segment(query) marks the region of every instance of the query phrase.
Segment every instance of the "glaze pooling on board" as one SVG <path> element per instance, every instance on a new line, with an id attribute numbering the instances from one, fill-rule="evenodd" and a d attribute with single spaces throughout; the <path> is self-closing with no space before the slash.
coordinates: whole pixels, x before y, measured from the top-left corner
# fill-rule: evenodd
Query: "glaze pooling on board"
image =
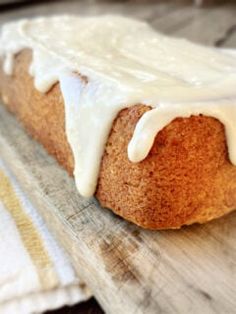
<path id="1" fill-rule="evenodd" d="M 224 124 L 231 162 L 236 165 L 236 60 L 233 52 L 227 53 L 208 48 L 180 39 L 169 38 L 156 32 L 145 23 L 117 16 L 89 17 L 85 18 L 73 16 L 57 16 L 22 21 L 7 24 L 3 27 L 0 39 L 0 54 L 4 59 L 4 71 L 9 75 L 13 74 L 14 55 L 26 47 L 32 49 L 33 55 L 29 73 L 33 76 L 36 89 L 45 93 L 59 80 L 65 106 L 66 135 L 74 156 L 75 166 L 74 172 L 77 188 L 82 195 L 89 196 L 93 194 L 96 188 L 100 164 L 106 142 L 113 122 L 120 110 L 135 104 L 144 104 L 154 107 L 140 118 L 128 147 L 128 157 L 133 162 L 139 162 L 148 155 L 156 135 L 160 130 L 177 117 L 188 117 L 201 114 L 217 118 Z M 83 80 L 76 72 L 86 77 L 87 81 Z"/>

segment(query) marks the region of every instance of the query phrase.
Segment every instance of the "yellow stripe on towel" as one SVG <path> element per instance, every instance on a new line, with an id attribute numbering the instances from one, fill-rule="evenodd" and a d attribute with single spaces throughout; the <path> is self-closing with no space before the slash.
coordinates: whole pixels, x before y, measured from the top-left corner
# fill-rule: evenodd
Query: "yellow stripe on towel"
<path id="1" fill-rule="evenodd" d="M 51 289 L 57 286 L 58 282 L 57 274 L 54 269 L 53 264 L 45 248 L 42 240 L 40 235 L 34 226 L 30 218 L 24 211 L 20 202 L 14 190 L 8 177 L 0 170 L 0 199 L 3 203 L 11 215 L 15 222 L 24 245 L 30 256 L 37 270 L 38 275 L 43 289 Z"/>

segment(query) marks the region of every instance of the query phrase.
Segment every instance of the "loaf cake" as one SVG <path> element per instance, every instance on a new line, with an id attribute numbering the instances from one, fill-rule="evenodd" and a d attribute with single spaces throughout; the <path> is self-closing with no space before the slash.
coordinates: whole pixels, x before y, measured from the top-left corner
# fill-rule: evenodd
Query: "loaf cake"
<path id="1" fill-rule="evenodd" d="M 0 93 L 4 104 L 22 123 L 30 135 L 40 142 L 74 178 L 79 192 L 84 197 L 95 196 L 103 207 L 144 228 L 153 229 L 179 228 L 196 222 L 203 223 L 228 213 L 236 208 L 236 56 L 192 43 L 185 40 L 170 38 L 158 33 L 145 23 L 118 16 L 85 17 L 73 16 L 55 16 L 46 18 L 26 19 L 4 25 L 0 37 Z"/>

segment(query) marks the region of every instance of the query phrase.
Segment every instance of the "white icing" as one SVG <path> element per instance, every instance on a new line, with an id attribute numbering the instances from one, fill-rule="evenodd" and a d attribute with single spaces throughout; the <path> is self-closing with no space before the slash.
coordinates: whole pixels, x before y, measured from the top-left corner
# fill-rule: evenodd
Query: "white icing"
<path id="1" fill-rule="evenodd" d="M 59 80 L 65 104 L 66 135 L 73 152 L 75 163 L 74 175 L 79 192 L 85 196 L 90 196 L 95 192 L 100 164 L 104 149 L 113 121 L 120 110 L 135 104 L 145 104 L 154 108 L 145 113 L 138 122 L 128 148 L 128 157 L 133 162 L 139 162 L 147 156 L 152 146 L 156 134 L 176 117 L 188 117 L 201 114 L 217 118 L 225 125 L 230 161 L 236 165 L 236 56 L 234 52 L 226 53 L 194 44 L 182 39 L 169 38 L 156 32 L 145 23 L 117 16 L 90 17 L 59 16 L 26 20 L 7 24 L 3 27 L 0 39 L 0 54 L 4 59 L 4 71 L 9 75 L 13 73 L 14 55 L 24 48 L 32 48 L 33 57 L 29 72 L 34 77 L 35 87 L 44 94 Z M 87 77 L 88 81 L 84 81 L 76 72 Z"/>

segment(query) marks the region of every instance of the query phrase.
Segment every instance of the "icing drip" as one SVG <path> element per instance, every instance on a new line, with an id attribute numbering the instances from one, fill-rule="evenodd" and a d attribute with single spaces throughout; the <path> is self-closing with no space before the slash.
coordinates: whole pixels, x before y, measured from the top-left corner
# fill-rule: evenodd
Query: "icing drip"
<path id="1" fill-rule="evenodd" d="M 65 125 L 67 138 L 73 152 L 75 163 L 74 173 L 77 187 L 80 193 L 85 196 L 90 196 L 95 192 L 100 164 L 106 142 L 113 122 L 119 111 L 135 104 L 146 104 L 154 108 L 142 116 L 137 124 L 132 138 L 128 146 L 128 157 L 133 162 L 139 162 L 148 155 L 157 133 L 175 118 L 202 114 L 216 118 L 224 124 L 231 163 L 236 164 L 236 51 L 222 51 L 197 45 L 182 39 L 169 38 L 156 32 L 145 23 L 117 16 L 90 17 L 86 18 L 71 16 L 56 16 L 22 21 L 7 24 L 3 27 L 0 39 L 0 55 L 4 60 L 4 71 L 9 75 L 13 74 L 14 55 L 26 47 L 32 49 L 33 55 L 29 71 L 34 78 L 35 88 L 43 93 L 48 91 L 58 80 L 65 103 Z M 83 80 L 82 75 L 87 77 L 87 81 Z"/>
<path id="2" fill-rule="evenodd" d="M 146 158 L 153 144 L 156 134 L 177 117 L 189 117 L 192 115 L 197 115 L 202 114 L 206 116 L 214 117 L 222 122 L 225 126 L 225 131 L 228 144 L 229 154 L 232 163 L 236 165 L 235 143 L 236 135 L 236 99 L 234 103 L 230 100 L 222 100 L 217 102 L 218 103 L 212 102 L 204 103 L 206 102 L 194 103 L 190 108 L 189 104 L 172 104 L 171 106 L 161 105 L 154 109 L 143 114 L 138 123 L 135 129 L 134 134 L 128 146 L 128 157 L 133 162 L 139 162 Z"/>

